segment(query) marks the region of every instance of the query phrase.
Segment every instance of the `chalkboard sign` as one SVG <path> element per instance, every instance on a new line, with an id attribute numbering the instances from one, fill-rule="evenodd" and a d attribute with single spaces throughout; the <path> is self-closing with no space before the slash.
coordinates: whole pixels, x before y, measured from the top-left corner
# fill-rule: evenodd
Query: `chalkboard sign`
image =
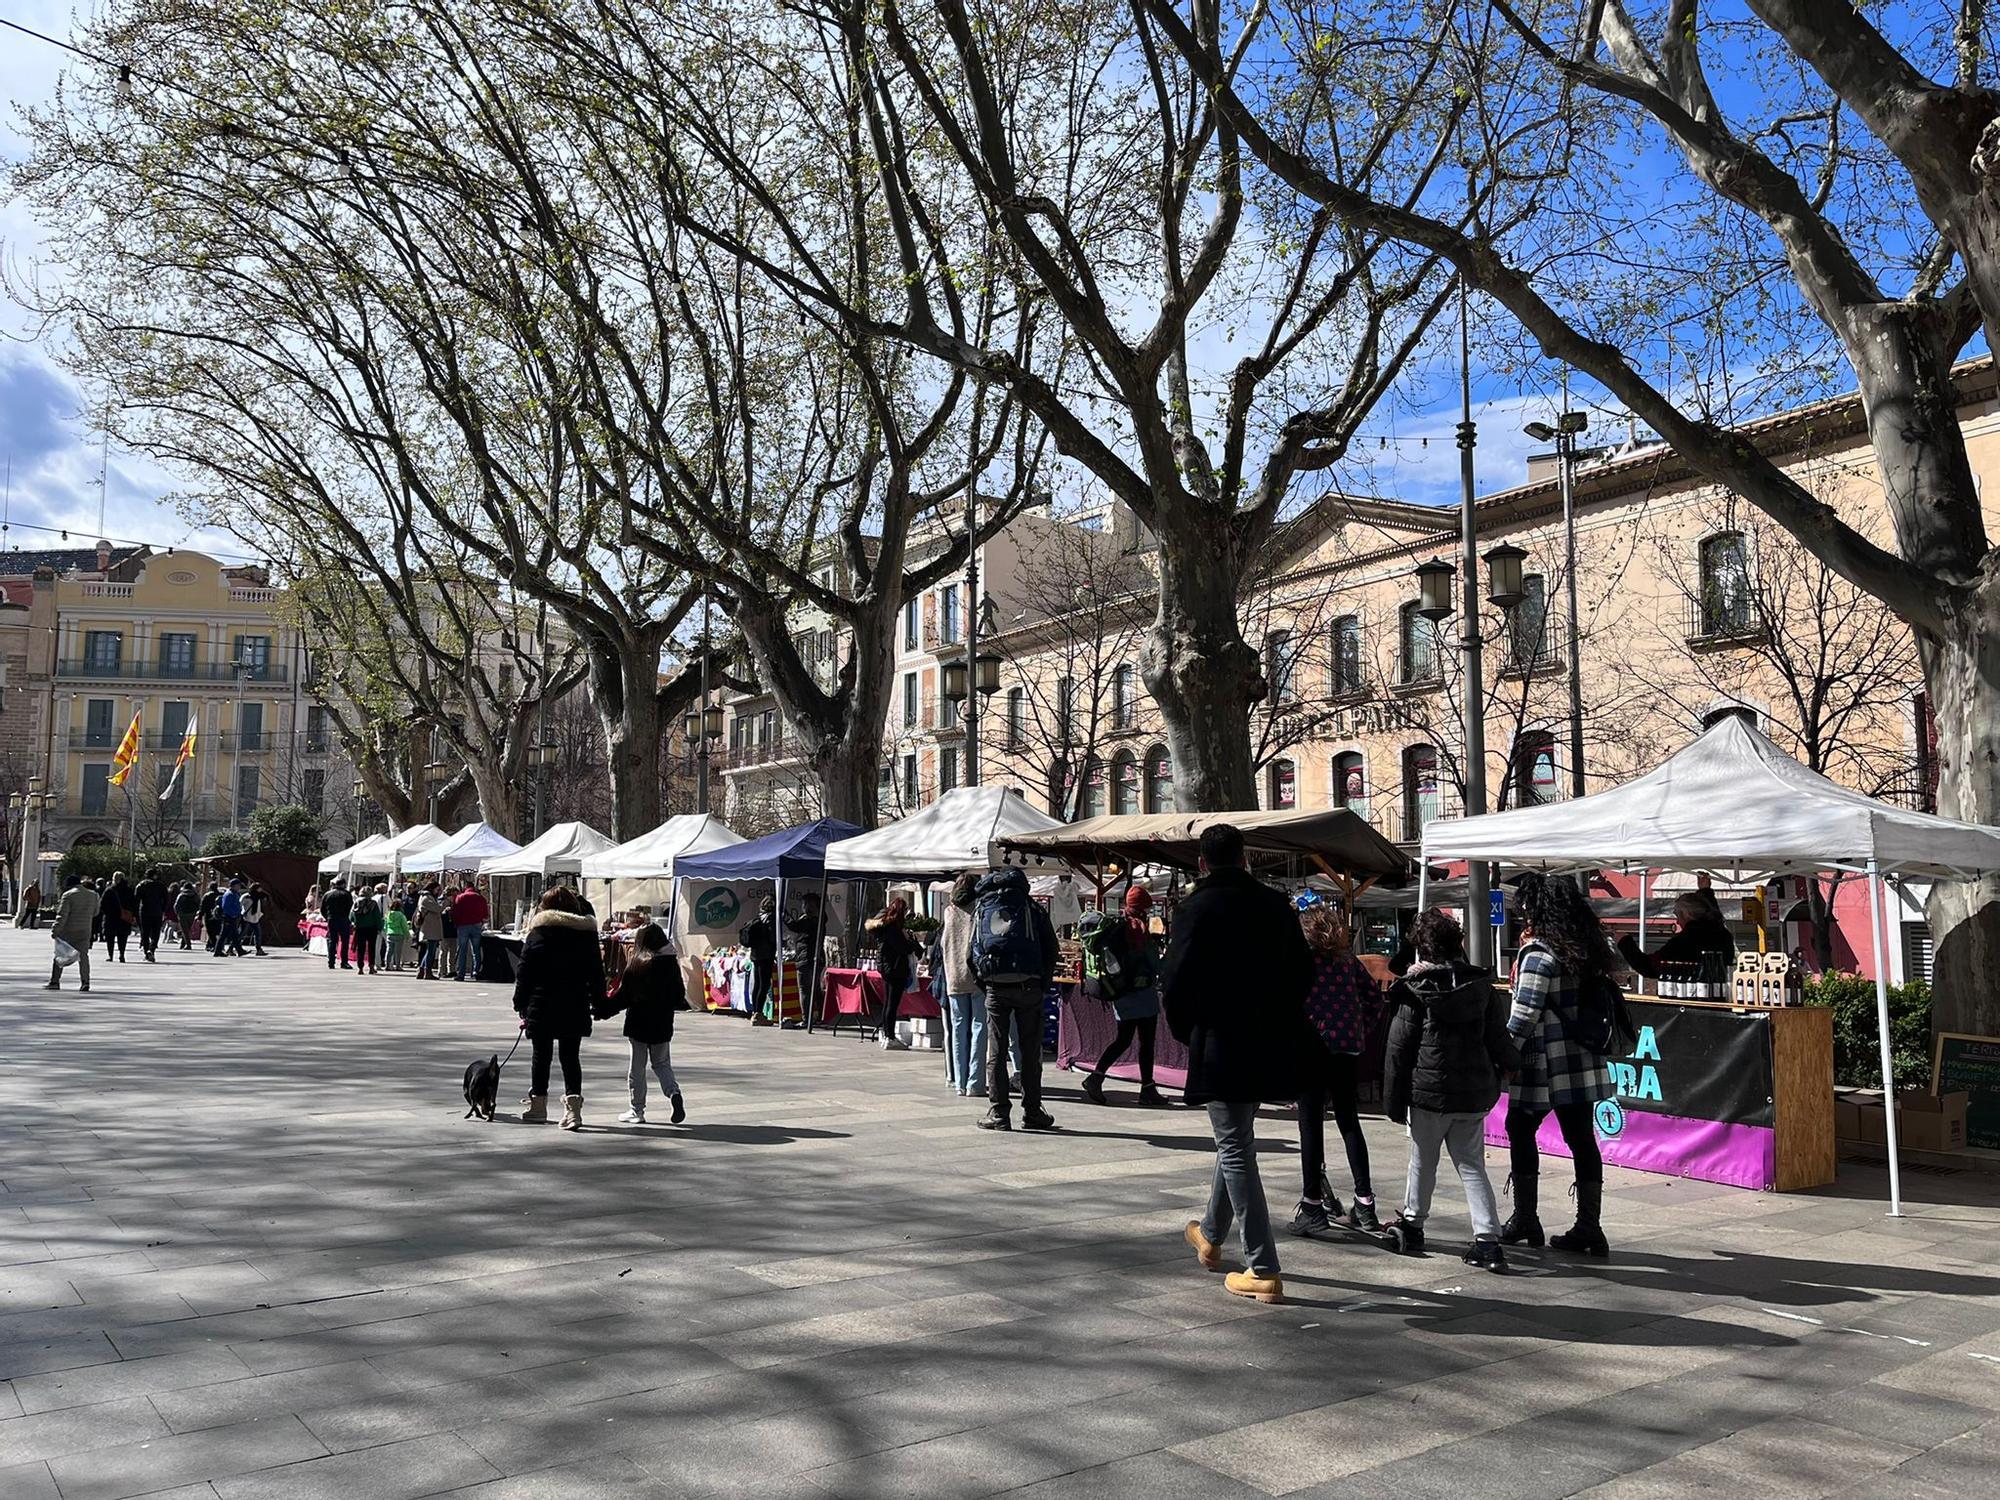
<path id="1" fill-rule="evenodd" d="M 1964 1091 L 1969 1095 L 1967 1119 L 1967 1145 L 1977 1148 L 2000 1149 L 2000 1037 L 1942 1033 L 1936 1039 L 1934 1053 L 1933 1094 Z"/>

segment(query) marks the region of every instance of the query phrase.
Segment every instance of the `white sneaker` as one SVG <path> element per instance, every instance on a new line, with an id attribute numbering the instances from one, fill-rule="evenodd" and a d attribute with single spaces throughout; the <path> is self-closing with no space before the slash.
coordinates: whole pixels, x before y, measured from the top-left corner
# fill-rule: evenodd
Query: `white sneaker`
<path id="1" fill-rule="evenodd" d="M 619 1118 L 619 1123 L 638 1124 L 646 1123 L 646 1116 L 642 1110 L 628 1109 Z"/>

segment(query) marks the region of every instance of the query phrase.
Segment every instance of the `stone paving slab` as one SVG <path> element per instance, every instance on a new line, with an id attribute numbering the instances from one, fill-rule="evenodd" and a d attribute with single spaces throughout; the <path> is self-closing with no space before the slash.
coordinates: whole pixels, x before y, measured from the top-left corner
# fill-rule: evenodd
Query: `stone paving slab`
<path id="1" fill-rule="evenodd" d="M 608 1033 L 585 1044 L 587 1130 L 464 1121 L 456 1085 L 467 1061 L 511 1040 L 504 989 L 333 974 L 298 953 L 224 963 L 167 953 L 160 965 L 100 966 L 91 996 L 39 990 L 46 934 L 0 932 L 0 1500 L 421 1500 L 639 1500 L 1030 1496 L 1043 1500 L 1253 1496 L 1538 1497 L 2000 1495 L 2000 1177 L 1912 1172 L 1908 1217 L 1884 1217 L 1880 1169 L 1849 1165 L 1831 1190 L 1783 1197 L 1612 1171 L 1607 1264 L 1524 1251 L 1505 1279 L 1470 1271 L 1451 1253 L 1465 1226 L 1450 1186 L 1441 1186 L 1429 1256 L 1400 1259 L 1354 1243 L 1285 1241 L 1286 1306 L 1241 1303 L 1192 1263 L 1177 1234 L 1203 1197 L 1211 1155 L 1198 1113 L 1087 1105 L 1065 1075 L 1051 1075 L 1059 1134 L 990 1136 L 944 1084 L 936 1055 L 885 1055 L 850 1038 L 753 1031 L 734 1019 L 688 1016 L 676 1047 L 691 1114 L 686 1126 L 616 1127 L 625 1044 Z M 1275 1217 L 1288 1214 L 1299 1166 L 1286 1112 L 1268 1111 L 1260 1156 Z M 1400 1184 L 1405 1146 L 1385 1121 L 1367 1122 L 1379 1182 Z M 526 1090 L 524 1058 L 503 1079 L 503 1104 Z"/>

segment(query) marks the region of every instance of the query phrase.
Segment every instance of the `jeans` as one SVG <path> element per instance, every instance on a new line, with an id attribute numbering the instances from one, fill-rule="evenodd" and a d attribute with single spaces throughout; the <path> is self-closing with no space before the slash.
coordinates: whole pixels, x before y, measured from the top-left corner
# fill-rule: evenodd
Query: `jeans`
<path id="1" fill-rule="evenodd" d="M 1009 1111 L 1010 1091 L 1007 1048 L 991 1044 L 991 1037 L 1008 1035 L 1011 1027 L 1018 1027 L 1021 1043 L 1018 1060 L 1024 1118 L 1042 1112 L 1040 1035 L 1042 1030 L 1043 990 L 1039 983 L 991 984 L 986 990 L 989 1113 L 1004 1118 Z"/>
<path id="2" fill-rule="evenodd" d="M 1588 1102 L 1553 1107 L 1564 1142 L 1570 1147 L 1575 1171 L 1575 1180 L 1579 1185 L 1601 1184 L 1603 1179 L 1602 1159 L 1594 1128 L 1594 1106 Z M 1510 1146 L 1511 1167 L 1517 1183 L 1538 1176 L 1540 1158 L 1536 1137 L 1540 1124 L 1550 1111 L 1510 1103 L 1505 1123 Z"/>
<path id="3" fill-rule="evenodd" d="M 77 945 L 78 957 L 76 964 L 80 988 L 88 988 L 90 981 L 90 947 L 87 942 L 82 945 Z M 61 965 L 52 964 L 51 979 L 50 984 L 60 988 Z"/>
<path id="4" fill-rule="evenodd" d="M 377 959 L 377 948 L 380 935 L 380 929 L 357 930 L 353 934 L 354 965 L 358 971 L 379 970 Z"/>
<path id="5" fill-rule="evenodd" d="M 1259 1105 L 1255 1102 L 1211 1102 L 1206 1105 L 1217 1150 L 1209 1204 L 1200 1228 L 1205 1239 L 1220 1247 L 1233 1222 L 1240 1219 L 1247 1267 L 1254 1275 L 1277 1276 L 1280 1266 L 1256 1159 L 1255 1126 Z"/>
<path id="6" fill-rule="evenodd" d="M 1138 1057 L 1142 1087 L 1153 1087 L 1154 1056 L 1158 1017 L 1147 1017 L 1142 1019 L 1119 1021 L 1116 1036 L 1100 1056 L 1091 1074 L 1100 1078 L 1114 1065 L 1137 1037 Z"/>
<path id="7" fill-rule="evenodd" d="M 1369 1200 L 1373 1195 L 1369 1155 L 1358 1112 L 1358 1058 L 1348 1054 L 1330 1054 L 1326 1060 L 1329 1065 L 1321 1085 L 1302 1092 L 1299 1102 L 1299 1126 L 1304 1197 L 1315 1199 L 1321 1195 L 1325 1174 L 1324 1118 L 1330 1105 L 1342 1136 L 1356 1197 Z"/>
<path id="8" fill-rule="evenodd" d="M 754 1018 L 766 1016 L 768 1007 L 772 997 L 772 985 L 775 960 L 762 958 L 752 955 L 751 963 L 750 1015 Z M 774 1014 L 769 1019 L 779 1019 Z"/>
<path id="9" fill-rule="evenodd" d="M 647 1100 L 647 1071 L 649 1066 L 658 1078 L 663 1094 L 670 1100 L 681 1092 L 671 1065 L 671 1040 L 650 1044 L 630 1039 L 630 1059 L 628 1069 L 628 1083 L 631 1110 L 643 1114 Z M 580 1086 L 570 1092 L 580 1092 Z"/>
<path id="10" fill-rule="evenodd" d="M 1413 1106 L 1408 1109 L 1410 1157 L 1402 1218 L 1421 1228 L 1429 1213 L 1441 1146 L 1449 1152 L 1464 1190 L 1475 1239 L 1497 1239 L 1500 1227 L 1495 1194 L 1485 1167 L 1484 1112 L 1440 1113 Z"/>
<path id="11" fill-rule="evenodd" d="M 978 991 L 949 994 L 948 1000 L 951 1031 L 947 1055 L 949 1063 L 949 1081 L 961 1096 L 974 1092 L 975 1081 L 984 1077 L 987 1039 L 987 1025 L 984 998 Z"/>
<path id="12" fill-rule="evenodd" d="M 384 932 L 382 949 L 382 964 L 393 969 L 401 967 L 405 947 L 407 942 L 408 934 Z"/>
<path id="13" fill-rule="evenodd" d="M 327 962 L 330 969 L 335 967 L 336 960 L 343 965 L 348 962 L 348 947 L 351 934 L 351 923 L 345 919 L 336 921 L 329 918 L 327 937 Z"/>
<path id="14" fill-rule="evenodd" d="M 419 977 L 433 977 L 436 972 L 439 946 L 439 939 L 419 939 L 417 951 Z"/>
<path id="15" fill-rule="evenodd" d="M 224 916 L 219 918 L 216 944 L 213 950 L 216 956 L 242 956 L 240 920 Z"/>
<path id="16" fill-rule="evenodd" d="M 580 1096 L 582 1092 L 580 1060 L 580 1037 L 569 1037 L 556 1040 L 545 1037 L 531 1038 L 531 1096 L 544 1096 L 548 1093 L 552 1051 L 559 1049 L 561 1071 L 566 1094 Z"/>
<path id="17" fill-rule="evenodd" d="M 478 978 L 481 954 L 480 947 L 483 930 L 483 923 L 460 924 L 456 929 L 456 979 Z"/>

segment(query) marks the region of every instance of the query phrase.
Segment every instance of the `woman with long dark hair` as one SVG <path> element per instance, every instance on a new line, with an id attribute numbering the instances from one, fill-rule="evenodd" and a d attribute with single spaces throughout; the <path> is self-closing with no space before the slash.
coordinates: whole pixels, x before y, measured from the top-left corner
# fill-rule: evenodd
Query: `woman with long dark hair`
<path id="1" fill-rule="evenodd" d="M 1509 1087 L 1508 1129 L 1515 1209 L 1500 1233 L 1502 1244 L 1542 1245 L 1545 1236 L 1538 1216 L 1539 1152 L 1536 1135 L 1543 1120 L 1552 1112 L 1574 1161 L 1577 1217 L 1572 1229 L 1548 1239 L 1553 1248 L 1602 1257 L 1609 1251 L 1601 1226 L 1603 1168 L 1594 1125 L 1594 1105 L 1615 1093 L 1605 1054 L 1584 1038 L 1579 1001 L 1585 984 L 1614 975 L 1620 966 L 1594 912 L 1576 885 L 1567 878 L 1528 874 L 1516 881 L 1523 919 L 1523 944 L 1516 958 L 1508 1032 L 1522 1053 L 1520 1074 Z"/>
<path id="2" fill-rule="evenodd" d="M 538 912 L 527 924 L 522 955 L 517 971 L 513 1004 L 532 1047 L 530 1095 L 520 1119 L 533 1123 L 545 1122 L 552 1054 L 559 1055 L 565 1092 L 562 1128 L 575 1131 L 581 1127 L 583 1103 L 580 1062 L 580 1041 L 591 1033 L 593 1016 L 606 1005 L 606 982 L 595 920 L 581 912 L 576 894 L 559 885 L 544 892 Z"/>

